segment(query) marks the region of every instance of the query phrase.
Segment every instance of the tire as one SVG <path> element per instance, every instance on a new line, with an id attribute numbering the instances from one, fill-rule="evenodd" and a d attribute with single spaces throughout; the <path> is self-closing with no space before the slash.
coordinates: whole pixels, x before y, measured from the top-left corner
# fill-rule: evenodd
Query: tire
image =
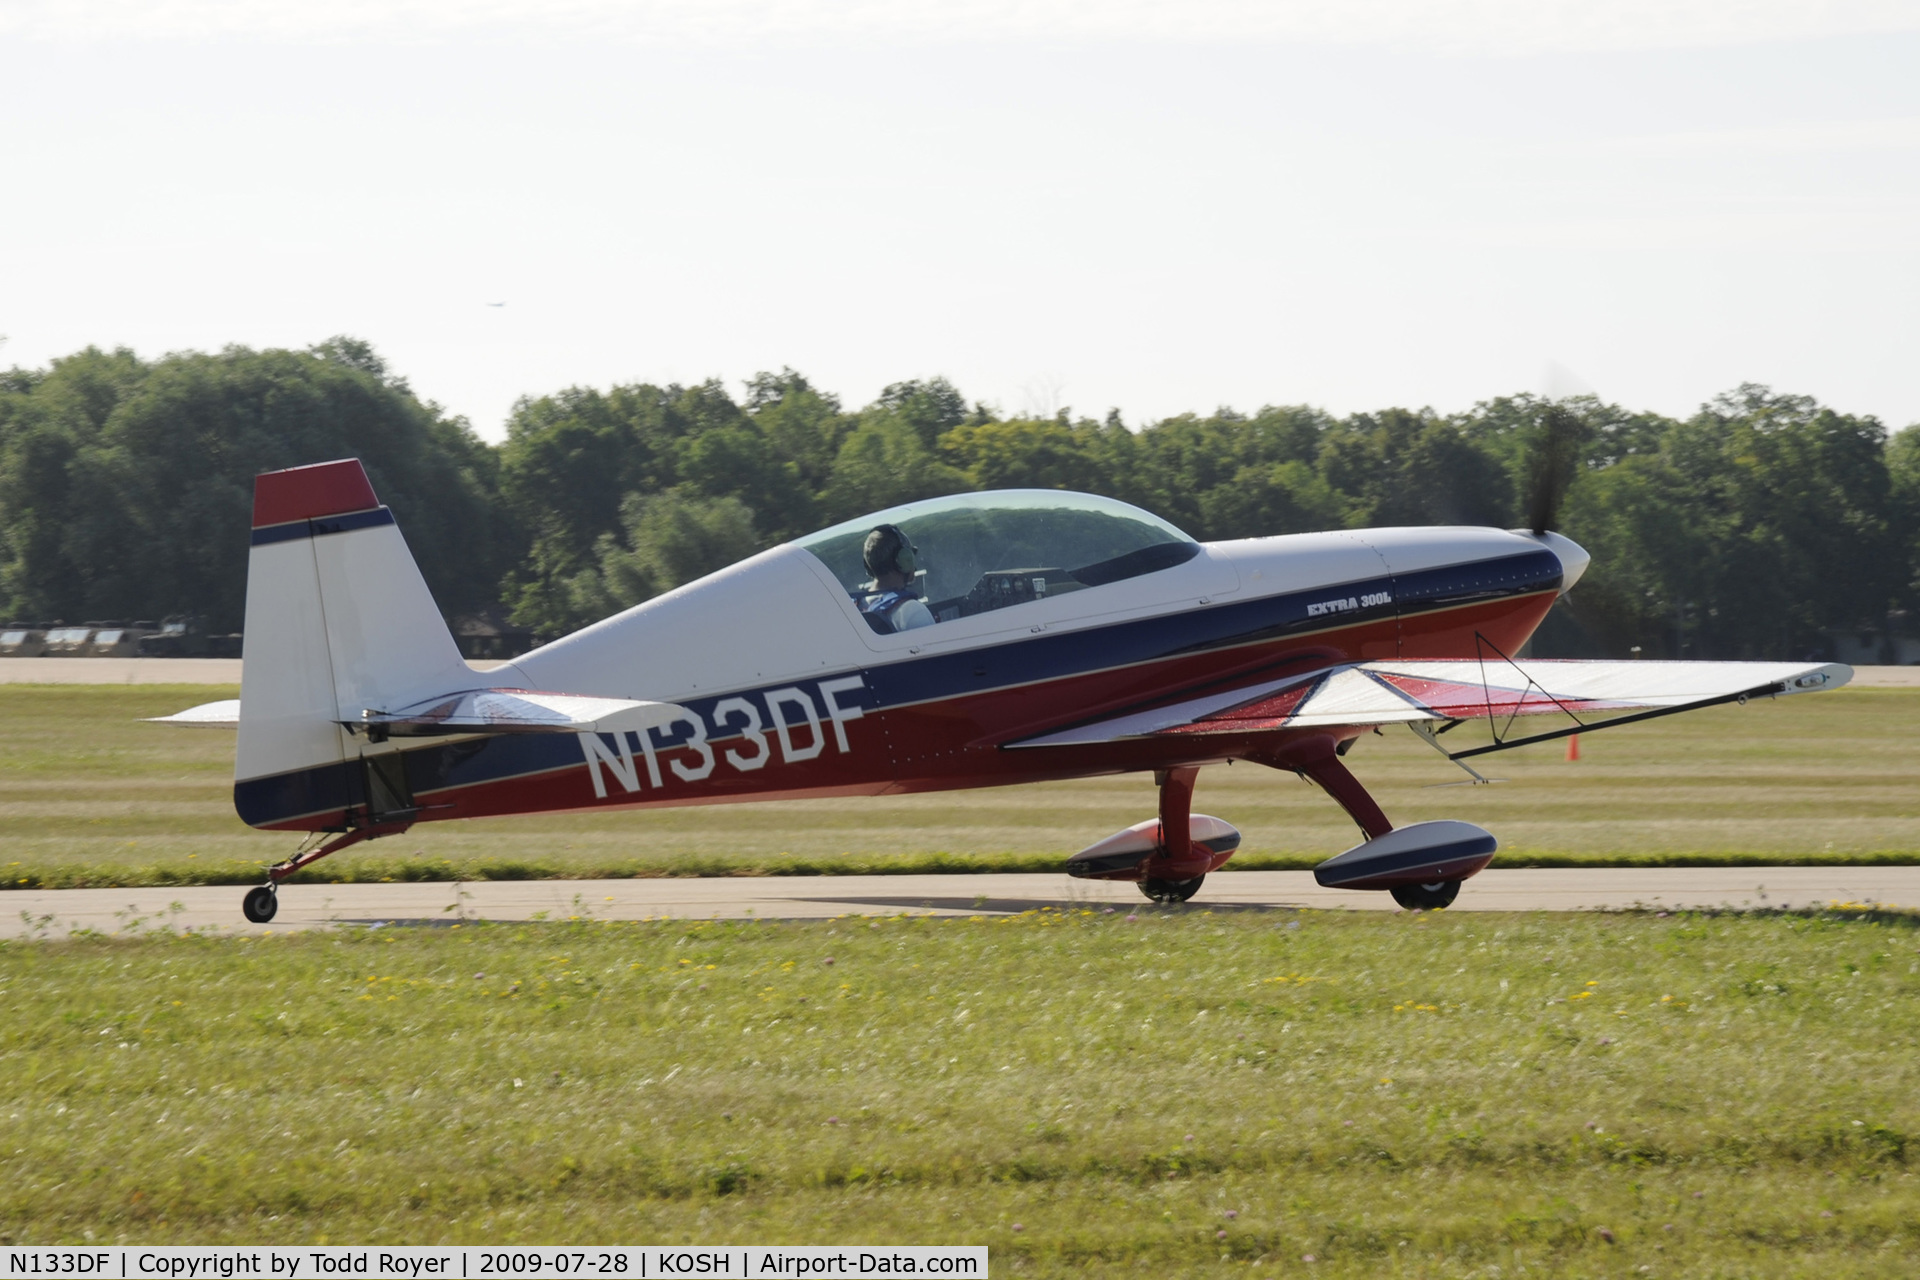
<path id="1" fill-rule="evenodd" d="M 1204 874 L 1188 880 L 1178 881 L 1150 878 L 1138 882 L 1141 892 L 1154 902 L 1165 904 L 1183 903 L 1191 899 L 1203 884 L 1205 878 Z"/>
<path id="2" fill-rule="evenodd" d="M 1438 910 L 1450 906 L 1457 896 L 1462 882 L 1458 880 L 1445 880 L 1424 884 L 1412 884 L 1395 886 L 1390 891 L 1396 903 L 1408 910 Z"/>
<path id="3" fill-rule="evenodd" d="M 274 889 L 268 886 L 257 886 L 247 892 L 243 899 L 243 914 L 248 921 L 255 923 L 266 923 L 273 919 L 277 911 L 277 895 Z"/>

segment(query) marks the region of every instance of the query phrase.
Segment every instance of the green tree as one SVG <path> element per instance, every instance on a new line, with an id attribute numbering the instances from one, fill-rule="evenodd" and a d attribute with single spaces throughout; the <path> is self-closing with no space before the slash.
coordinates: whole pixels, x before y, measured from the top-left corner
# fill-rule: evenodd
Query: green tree
<path id="1" fill-rule="evenodd" d="M 1351 498 L 1348 519 L 1355 527 L 1370 526 L 1451 524 L 1506 526 L 1515 521 L 1513 484 L 1502 460 L 1456 424 L 1430 413 L 1391 409 L 1374 414 L 1357 414 L 1331 427 L 1322 442 L 1321 471 L 1330 485 Z"/>
<path id="2" fill-rule="evenodd" d="M 833 478 L 824 496 L 825 522 L 833 523 L 903 502 L 970 490 L 967 476 L 957 468 L 940 461 L 911 426 L 891 414 L 882 414 L 858 427 L 845 441 L 836 458 Z"/>
<path id="3" fill-rule="evenodd" d="M 1204 492 L 1200 497 L 1201 520 L 1208 538 L 1219 540 L 1301 533 L 1342 527 L 1347 504 L 1306 462 L 1290 461 L 1255 464 L 1242 467 L 1229 482 Z"/>
<path id="4" fill-rule="evenodd" d="M 1897 562 L 1885 429 L 1875 418 L 1837 414 L 1809 397 L 1775 393 L 1762 386 L 1748 384 L 1714 399 L 1670 437 L 1671 455 L 1722 526 L 1711 607 L 1701 629 L 1710 650 L 1727 656 L 1797 656 L 1822 644 L 1824 632 L 1834 627 L 1879 626 L 1906 576 Z"/>
<path id="5" fill-rule="evenodd" d="M 793 465 L 808 493 L 816 495 L 824 491 L 831 480 L 837 452 L 855 426 L 852 416 L 843 412 L 838 398 L 816 390 L 802 375 L 787 367 L 778 374 L 758 373 L 747 382 L 747 409 L 767 444 L 779 459 Z"/>
<path id="6" fill-rule="evenodd" d="M 1895 543 L 1897 560 L 1905 576 L 1894 593 L 1897 606 L 1910 615 L 1920 608 L 1920 426 L 1910 426 L 1894 434 L 1888 441 L 1886 455 L 1889 477 L 1889 504 L 1890 536 Z"/>
<path id="7" fill-rule="evenodd" d="M 513 537 L 493 503 L 494 458 L 461 419 L 450 419 L 390 375 L 367 344 L 342 337 L 303 352 L 230 348 L 216 355 L 185 352 L 148 364 L 125 352 L 86 351 L 57 362 L 42 376 L 12 379 L 0 396 L 0 582 L 10 614 L 75 619 L 201 613 L 217 627 L 238 627 L 242 619 L 253 477 L 259 472 L 347 456 L 360 456 L 383 500 L 393 507 L 437 600 L 452 613 L 482 607 L 493 599 L 492 585 L 514 553 Z"/>
<path id="8" fill-rule="evenodd" d="M 1100 489 L 1104 478 L 1087 447 L 1087 431 L 1070 425 L 1063 416 L 1052 419 L 1023 419 L 962 423 L 946 431 L 940 438 L 940 456 L 964 473 L 970 486 L 977 489 L 1025 488 Z"/>
<path id="9" fill-rule="evenodd" d="M 1687 421 L 1658 430 L 1645 420 L 1633 426 L 1634 444 L 1613 458 L 1596 457 L 1569 493 L 1564 530 L 1594 554 L 1594 564 L 1572 598 L 1575 613 L 1617 653 L 1630 644 L 1676 657 L 1793 658 L 1824 647 L 1826 633 L 1841 627 L 1878 627 L 1910 581 L 1910 554 L 1900 539 L 1904 521 L 1883 427 L 1871 418 L 1837 414 L 1807 397 L 1782 395 L 1750 383 L 1713 400 Z"/>
<path id="10" fill-rule="evenodd" d="M 624 547 L 608 536 L 601 541 L 600 567 L 609 600 L 616 609 L 628 607 L 750 557 L 763 547 L 751 510 L 736 497 L 707 497 L 682 487 L 656 495 L 632 495 L 623 508 Z"/>
<path id="11" fill-rule="evenodd" d="M 961 394 L 944 376 L 891 384 L 884 388 L 871 410 L 871 414 L 890 416 L 914 432 L 928 452 L 935 451 L 940 435 L 966 421 L 968 416 L 967 404 Z"/>

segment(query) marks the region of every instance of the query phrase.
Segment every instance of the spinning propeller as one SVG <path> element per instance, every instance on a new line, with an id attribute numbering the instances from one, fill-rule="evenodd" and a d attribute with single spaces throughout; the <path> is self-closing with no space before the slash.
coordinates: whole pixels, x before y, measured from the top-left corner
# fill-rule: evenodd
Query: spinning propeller
<path id="1" fill-rule="evenodd" d="M 1560 505 L 1577 472 L 1582 450 L 1591 433 L 1587 424 L 1578 416 L 1559 403 L 1549 403 L 1532 435 L 1526 457 L 1528 527 L 1537 536 L 1552 531 L 1557 523 Z"/>

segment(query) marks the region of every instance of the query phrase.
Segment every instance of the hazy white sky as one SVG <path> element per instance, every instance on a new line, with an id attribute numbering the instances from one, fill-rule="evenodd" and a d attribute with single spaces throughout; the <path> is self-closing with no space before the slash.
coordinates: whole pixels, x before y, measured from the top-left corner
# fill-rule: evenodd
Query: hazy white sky
<path id="1" fill-rule="evenodd" d="M 229 0 L 0 0 L 0 362 L 35 365 L 90 343 L 140 350 L 308 344 L 339 332 L 369 338 L 414 385 L 497 439 L 514 397 L 575 384 L 727 378 L 790 364 L 857 405 L 892 380 L 940 373 L 1002 409 L 1122 410 L 1131 422 L 1220 404 L 1317 403 L 1339 412 L 1403 403 L 1452 410 L 1500 393 L 1546 389 L 1550 363 L 1621 403 L 1679 413 L 1744 379 L 1765 382 L 1903 426 L 1920 415 L 1920 0 L 1796 3 L 1749 0 L 1343 0 L 933 4 L 766 0 L 239 3 Z"/>

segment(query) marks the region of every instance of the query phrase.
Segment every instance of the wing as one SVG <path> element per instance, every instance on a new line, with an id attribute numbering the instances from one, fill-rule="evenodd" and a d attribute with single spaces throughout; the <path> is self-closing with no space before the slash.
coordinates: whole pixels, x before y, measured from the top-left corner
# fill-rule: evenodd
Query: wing
<path id="1" fill-rule="evenodd" d="M 357 717 L 339 721 L 349 729 L 396 737 L 465 734 L 567 733 L 592 731 L 614 732 L 666 725 L 683 712 L 677 704 L 506 689 L 462 691 L 391 710 L 365 710 Z M 241 703 L 236 699 L 201 705 L 151 722 L 189 726 L 234 728 L 239 724 Z"/>
<path id="2" fill-rule="evenodd" d="M 1516 717 L 1555 714 L 1571 716 L 1577 729 L 1599 727 L 1584 718 L 1619 713 L 1604 724 L 1749 698 L 1837 688 L 1851 679 L 1851 669 L 1841 664 L 1810 663 L 1508 660 L 1451 660 L 1380 661 L 1339 666 L 1101 720 L 1008 745 L 1022 747 L 1081 745 L 1164 735 L 1242 734 L 1286 729 L 1407 723 L 1441 731 L 1462 720 L 1509 721 Z"/>

